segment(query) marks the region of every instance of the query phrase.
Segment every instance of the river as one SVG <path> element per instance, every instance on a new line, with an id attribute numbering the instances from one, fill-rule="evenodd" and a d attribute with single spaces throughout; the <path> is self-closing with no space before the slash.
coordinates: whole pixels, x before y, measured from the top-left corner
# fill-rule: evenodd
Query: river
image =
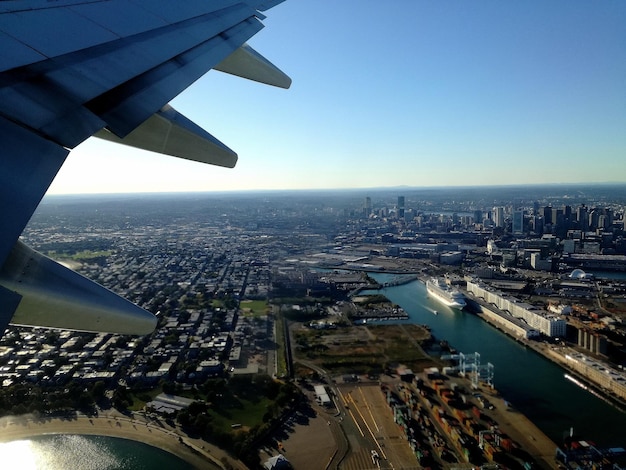
<path id="1" fill-rule="evenodd" d="M 380 291 L 393 302 L 401 306 L 410 317 L 406 322 L 429 325 L 434 336 L 438 339 L 445 339 L 457 350 L 466 354 L 479 352 L 482 364 L 491 363 L 495 366 L 494 385 L 504 397 L 536 424 L 544 433 L 557 443 L 561 442 L 563 435 L 573 428 L 576 433 L 603 446 L 626 447 L 626 414 L 568 380 L 564 376 L 564 370 L 534 351 L 526 348 L 473 314 L 452 310 L 428 296 L 425 285 L 418 280 L 407 284 L 385 288 Z M 382 283 L 392 278 L 389 274 L 370 273 L 371 277 Z"/>

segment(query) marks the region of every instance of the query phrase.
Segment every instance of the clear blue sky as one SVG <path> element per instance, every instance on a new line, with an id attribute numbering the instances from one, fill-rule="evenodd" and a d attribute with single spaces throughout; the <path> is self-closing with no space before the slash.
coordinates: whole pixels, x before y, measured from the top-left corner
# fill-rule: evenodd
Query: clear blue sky
<path id="1" fill-rule="evenodd" d="M 73 151 L 49 191 L 53 193 L 376 187 L 401 185 L 420 186 L 626 181 L 626 3 L 620 1 L 589 2 L 580 0 L 504 2 L 500 0 L 458 1 L 289 0 L 267 12 L 266 26 L 249 43 L 294 79 L 290 90 L 278 89 L 212 71 L 174 100 L 172 105 L 240 154 L 236 168 L 229 170 L 145 152 L 90 139 Z"/>

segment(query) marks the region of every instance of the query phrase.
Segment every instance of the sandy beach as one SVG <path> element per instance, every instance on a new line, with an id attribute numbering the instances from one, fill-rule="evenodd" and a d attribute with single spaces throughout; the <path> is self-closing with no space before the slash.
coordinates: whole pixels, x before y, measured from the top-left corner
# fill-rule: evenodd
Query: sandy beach
<path id="1" fill-rule="evenodd" d="M 64 418 L 39 418 L 28 415 L 13 417 L 5 417 L 0 419 L 0 442 L 9 442 L 45 434 L 66 434 L 110 436 L 138 441 L 164 450 L 173 454 L 188 462 L 197 469 L 222 469 L 221 460 L 225 458 L 233 468 L 243 470 L 248 467 L 235 460 L 222 450 L 199 439 L 193 439 L 183 434 L 178 434 L 175 429 L 162 422 L 156 421 L 148 421 L 142 416 L 129 417 L 112 410 L 101 413 L 98 417 L 91 417 L 80 415 Z"/>

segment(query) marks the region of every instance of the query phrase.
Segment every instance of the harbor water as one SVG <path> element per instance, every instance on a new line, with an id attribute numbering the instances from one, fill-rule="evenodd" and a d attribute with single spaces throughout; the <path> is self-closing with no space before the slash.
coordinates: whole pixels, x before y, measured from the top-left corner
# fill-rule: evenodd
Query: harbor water
<path id="1" fill-rule="evenodd" d="M 425 285 L 418 280 L 406 284 L 385 288 L 376 292 L 384 294 L 393 302 L 401 306 L 410 317 L 406 322 L 429 325 L 435 338 L 448 341 L 455 349 L 466 354 L 479 352 L 481 364 L 491 363 L 495 366 L 494 379 L 495 388 L 518 410 L 522 412 L 556 443 L 561 442 L 564 435 L 569 433 L 571 428 L 577 434 L 602 446 L 626 447 L 626 414 L 578 385 L 565 378 L 565 371 L 533 350 L 525 347 L 473 314 L 451 309 L 428 295 Z M 374 273 L 370 275 L 380 283 L 384 283 L 393 276 L 385 274 Z"/>

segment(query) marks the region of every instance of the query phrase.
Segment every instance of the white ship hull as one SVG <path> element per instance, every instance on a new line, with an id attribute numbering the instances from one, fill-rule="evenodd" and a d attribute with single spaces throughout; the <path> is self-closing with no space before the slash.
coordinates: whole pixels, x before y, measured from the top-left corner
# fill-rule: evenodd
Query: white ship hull
<path id="1" fill-rule="evenodd" d="M 465 299 L 462 293 L 457 290 L 452 290 L 447 287 L 442 287 L 437 280 L 433 279 L 426 282 L 427 291 L 430 295 L 445 305 L 452 308 L 461 309 L 466 305 Z"/>

